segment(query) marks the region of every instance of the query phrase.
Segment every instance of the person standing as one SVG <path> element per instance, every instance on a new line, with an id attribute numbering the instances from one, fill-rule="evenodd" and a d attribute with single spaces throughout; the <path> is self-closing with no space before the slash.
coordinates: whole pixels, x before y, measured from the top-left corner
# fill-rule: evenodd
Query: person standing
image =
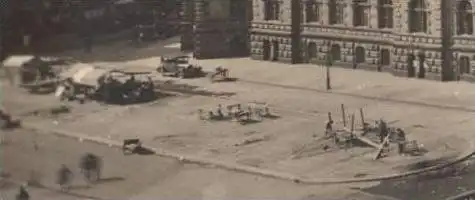
<path id="1" fill-rule="evenodd" d="M 326 122 L 325 129 L 325 137 L 332 136 L 333 128 L 332 128 L 333 126 L 333 122 L 334 124 L 333 120 L 330 120 Z"/>
<path id="2" fill-rule="evenodd" d="M 384 140 L 388 133 L 388 128 L 386 122 L 382 119 L 380 119 L 379 122 L 379 129 L 380 135 L 379 133 L 380 141 L 382 144 Z"/>
<path id="3" fill-rule="evenodd" d="M 24 184 L 20 186 L 18 193 L 16 196 L 16 200 L 29 200 L 30 198 L 30 196 L 27 190 L 26 189 L 26 184 Z"/>
<path id="4" fill-rule="evenodd" d="M 59 184 L 61 188 L 61 191 L 65 192 L 69 190 L 70 188 L 73 176 L 73 174 L 71 170 L 64 164 L 62 164 L 60 169 L 58 170 L 57 179 L 57 184 Z"/>

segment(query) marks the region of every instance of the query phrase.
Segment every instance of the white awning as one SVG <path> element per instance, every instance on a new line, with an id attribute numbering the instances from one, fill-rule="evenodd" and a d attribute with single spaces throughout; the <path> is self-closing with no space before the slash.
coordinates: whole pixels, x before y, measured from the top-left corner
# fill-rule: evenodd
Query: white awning
<path id="1" fill-rule="evenodd" d="M 25 63 L 31 62 L 30 61 L 35 57 L 31 55 L 14 55 L 16 56 L 11 56 L 6 59 L 5 60 L 2 64 L 5 67 L 13 68 L 12 67 L 18 68 L 22 67 Z"/>

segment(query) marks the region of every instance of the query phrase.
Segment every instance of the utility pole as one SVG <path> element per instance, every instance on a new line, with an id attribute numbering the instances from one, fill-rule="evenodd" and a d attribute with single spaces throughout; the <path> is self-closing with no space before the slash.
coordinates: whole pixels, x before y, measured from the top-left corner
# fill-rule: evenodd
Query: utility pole
<path id="1" fill-rule="evenodd" d="M 5 35 L 4 35 L 6 31 L 5 26 L 5 12 L 8 8 L 6 7 L 9 6 L 9 2 L 5 0 L 0 0 L 0 39 L 0 61 L 3 60 L 4 56 L 6 56 L 5 48 L 3 39 Z"/>
<path id="2" fill-rule="evenodd" d="M 453 29 L 454 23 L 453 16 L 455 9 L 453 3 L 457 1 L 449 0 L 441 0 L 441 8 L 449 8 L 447 9 L 441 9 L 441 35 L 442 41 L 441 56 L 442 60 L 441 81 L 450 81 L 454 80 L 455 76 L 453 66 L 453 62 L 452 47 L 453 43 L 452 39 L 453 35 Z"/>
<path id="3" fill-rule="evenodd" d="M 330 68 L 332 66 L 333 62 L 332 54 L 330 48 L 331 46 L 329 41 L 328 43 L 327 51 L 326 60 L 327 58 L 326 67 L 326 90 L 328 91 L 332 89 L 331 86 Z"/>

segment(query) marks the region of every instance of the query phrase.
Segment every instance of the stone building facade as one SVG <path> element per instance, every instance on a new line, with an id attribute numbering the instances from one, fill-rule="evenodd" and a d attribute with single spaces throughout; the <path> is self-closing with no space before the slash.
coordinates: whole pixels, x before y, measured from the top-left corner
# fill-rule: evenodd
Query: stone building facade
<path id="1" fill-rule="evenodd" d="M 362 68 L 391 73 L 403 76 L 447 80 L 472 79 L 475 74 L 475 55 L 474 14 L 474 0 L 327 0 L 253 0 L 253 18 L 251 32 L 251 57 L 255 59 L 296 63 L 310 63 L 321 64 L 326 63 L 327 57 L 331 57 L 335 66 L 341 66 L 358 69 Z"/>
<path id="2" fill-rule="evenodd" d="M 184 9 L 184 18 L 182 40 L 182 50 L 189 50 L 193 51 L 194 56 L 199 59 L 225 57 L 248 56 L 250 51 L 249 46 L 249 27 L 252 15 L 251 8 L 251 1 L 245 0 L 184 0 L 182 6 Z"/>

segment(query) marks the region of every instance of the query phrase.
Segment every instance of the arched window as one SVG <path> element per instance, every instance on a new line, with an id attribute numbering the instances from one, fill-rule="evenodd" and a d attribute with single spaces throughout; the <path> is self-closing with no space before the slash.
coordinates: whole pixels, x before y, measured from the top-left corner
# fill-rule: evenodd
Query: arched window
<path id="1" fill-rule="evenodd" d="M 341 50 L 339 45 L 337 44 L 333 44 L 331 47 L 331 54 L 334 61 L 340 61 L 341 59 Z"/>
<path id="2" fill-rule="evenodd" d="M 353 25 L 356 26 L 368 26 L 369 24 L 369 11 L 370 5 L 367 0 L 353 0 Z"/>
<path id="3" fill-rule="evenodd" d="M 305 2 L 305 8 L 306 18 L 306 22 L 318 22 L 320 19 L 320 3 L 315 0 L 309 0 Z"/>
<path id="4" fill-rule="evenodd" d="M 307 54 L 308 62 L 312 61 L 310 60 L 316 57 L 317 55 L 317 46 L 315 42 L 310 42 L 307 47 Z"/>
<path id="5" fill-rule="evenodd" d="M 344 14 L 345 2 L 342 0 L 332 0 L 328 2 L 329 14 L 329 23 L 332 24 L 343 24 L 344 20 Z"/>
<path id="6" fill-rule="evenodd" d="M 469 0 L 463 0 L 457 3 L 457 33 L 458 35 L 469 34 L 473 34 L 473 15 L 472 6 Z"/>
<path id="7" fill-rule="evenodd" d="M 392 0 L 378 0 L 378 27 L 381 28 L 393 28 L 393 7 Z"/>
<path id="8" fill-rule="evenodd" d="M 361 63 L 365 62 L 366 58 L 365 49 L 362 47 L 356 47 L 355 52 L 355 58 L 354 58 L 356 62 L 357 63 Z"/>
<path id="9" fill-rule="evenodd" d="M 409 8 L 409 21 L 408 26 L 409 24 L 409 30 L 411 33 L 418 32 L 426 32 L 428 28 L 428 18 L 427 20 L 428 10 L 425 0 L 410 0 L 408 8 Z"/>

